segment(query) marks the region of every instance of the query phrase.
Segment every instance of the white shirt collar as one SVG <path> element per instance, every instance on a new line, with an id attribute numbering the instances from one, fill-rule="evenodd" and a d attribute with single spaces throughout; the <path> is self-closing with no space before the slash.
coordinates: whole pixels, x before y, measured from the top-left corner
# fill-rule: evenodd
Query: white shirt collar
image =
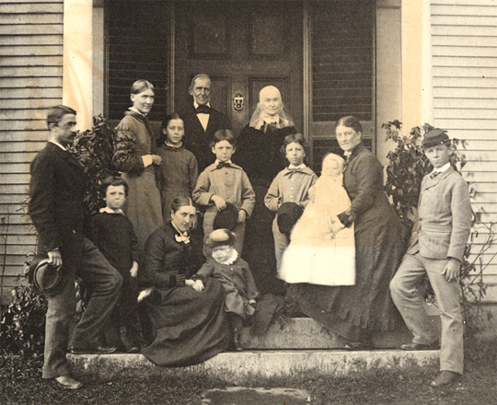
<path id="1" fill-rule="evenodd" d="M 195 109 L 199 107 L 199 105 L 196 101 L 195 99 L 193 104 Z M 210 104 L 210 102 L 209 102 L 205 105 L 208 106 L 210 108 L 212 108 Z"/>
<path id="2" fill-rule="evenodd" d="M 450 162 L 447 163 L 443 166 L 437 169 L 435 169 L 431 172 L 433 173 L 438 172 L 438 173 L 442 173 L 449 169 L 451 166 Z"/>
<path id="3" fill-rule="evenodd" d="M 119 209 L 120 210 L 112 210 L 112 209 L 108 207 L 104 207 L 99 210 L 100 213 L 117 214 L 123 215 L 124 217 L 124 213 L 123 210 Z"/>
<path id="4" fill-rule="evenodd" d="M 295 166 L 291 164 L 287 167 L 290 169 L 302 169 L 306 168 L 306 166 L 303 162 L 301 165 L 297 166 Z"/>
<path id="5" fill-rule="evenodd" d="M 219 165 L 217 164 L 221 163 L 217 158 L 214 163 L 215 165 Z M 224 162 L 222 163 L 227 163 L 232 164 L 231 158 L 230 160 Z"/>
<path id="6" fill-rule="evenodd" d="M 67 151 L 67 148 L 62 145 L 59 143 L 53 140 L 51 140 L 47 141 L 56 145 L 62 149 L 62 150 Z"/>
<path id="7" fill-rule="evenodd" d="M 148 114 L 144 114 L 134 107 L 129 107 L 129 111 L 130 110 L 139 114 L 143 116 L 144 117 L 148 116 L 146 115 Z"/>

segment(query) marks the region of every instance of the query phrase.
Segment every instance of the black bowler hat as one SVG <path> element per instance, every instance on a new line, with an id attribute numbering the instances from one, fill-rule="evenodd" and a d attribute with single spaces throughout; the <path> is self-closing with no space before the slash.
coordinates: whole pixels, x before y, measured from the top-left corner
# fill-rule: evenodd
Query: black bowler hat
<path id="1" fill-rule="evenodd" d="M 421 145 L 424 149 L 443 144 L 448 145 L 450 144 L 450 139 L 447 134 L 445 130 L 435 128 L 428 131 L 425 134 Z"/>
<path id="2" fill-rule="evenodd" d="M 238 221 L 238 210 L 234 204 L 227 202 L 226 207 L 223 211 L 218 212 L 214 220 L 213 226 L 214 230 L 223 228 L 231 230 L 235 227 Z"/>
<path id="3" fill-rule="evenodd" d="M 303 209 L 298 204 L 291 202 L 284 202 L 278 210 L 277 222 L 280 232 L 286 235 L 289 235 L 294 226 L 303 213 Z"/>
<path id="4" fill-rule="evenodd" d="M 56 295 L 62 291 L 65 286 L 67 281 L 63 274 L 63 266 L 55 266 L 49 263 L 48 255 L 44 254 L 37 254 L 32 260 L 29 266 L 28 279 L 31 284 L 37 292 L 51 296 Z"/>

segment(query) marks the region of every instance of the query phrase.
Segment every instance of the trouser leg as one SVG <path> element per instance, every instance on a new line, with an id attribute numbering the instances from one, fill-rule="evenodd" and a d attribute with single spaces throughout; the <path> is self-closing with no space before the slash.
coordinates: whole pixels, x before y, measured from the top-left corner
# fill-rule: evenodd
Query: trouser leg
<path id="1" fill-rule="evenodd" d="M 425 259 L 428 276 L 436 297 L 441 319 L 442 333 L 440 357 L 440 366 L 441 370 L 451 371 L 461 374 L 463 373 L 464 354 L 463 331 L 463 321 L 462 312 L 460 304 L 460 289 L 458 280 L 449 282 L 447 281 L 442 273 L 448 261 L 445 259 L 440 260 L 432 259 Z"/>
<path id="2" fill-rule="evenodd" d="M 48 298 L 48 307 L 46 317 L 45 342 L 44 355 L 43 378 L 53 378 L 65 375 L 69 375 L 69 368 L 66 356 L 69 338 L 70 326 L 75 314 L 76 300 L 74 282 L 74 271 L 69 268 L 65 268 L 67 278 L 67 282 L 65 288 L 58 295 Z"/>
<path id="3" fill-rule="evenodd" d="M 419 254 L 405 254 L 398 270 L 390 283 L 390 287 L 392 298 L 410 331 L 414 335 L 413 342 L 420 344 L 432 344 L 437 338 L 437 334 L 432 325 L 430 319 L 425 310 L 422 304 L 422 298 L 418 288 L 420 282 L 426 271 Z"/>
<path id="4" fill-rule="evenodd" d="M 93 288 L 88 305 L 73 333 L 72 345 L 81 348 L 93 348 L 99 345 L 102 331 L 119 298 L 121 291 L 122 277 L 117 270 L 113 268 L 94 244 L 89 240 L 85 238 L 83 242 L 83 253 L 78 275 Z"/>

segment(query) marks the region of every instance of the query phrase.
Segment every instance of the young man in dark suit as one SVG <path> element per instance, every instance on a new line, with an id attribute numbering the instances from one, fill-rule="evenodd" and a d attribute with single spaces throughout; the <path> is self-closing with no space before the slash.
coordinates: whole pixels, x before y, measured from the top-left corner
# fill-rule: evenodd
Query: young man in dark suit
<path id="1" fill-rule="evenodd" d="M 185 111 L 181 115 L 184 120 L 185 130 L 184 147 L 193 153 L 197 159 L 199 174 L 208 166 L 213 163 L 213 159 L 210 144 L 213 139 L 214 133 L 221 129 L 231 129 L 231 124 L 228 116 L 214 109 L 210 105 L 210 99 L 212 90 L 211 81 L 208 75 L 203 73 L 195 76 L 192 80 L 189 91 L 190 94 L 193 98 L 193 104 Z"/>
<path id="2" fill-rule="evenodd" d="M 114 352 L 116 348 L 102 347 L 99 339 L 106 321 L 119 297 L 122 277 L 108 262 L 97 248 L 86 236 L 88 215 L 84 202 L 85 184 L 85 177 L 82 165 L 66 150 L 75 139 L 76 111 L 68 107 L 60 105 L 50 109 L 47 115 L 47 122 L 50 133 L 47 145 L 35 158 L 31 165 L 31 173 L 29 215 L 39 234 L 38 253 L 47 253 L 50 263 L 56 266 L 63 266 L 63 274 L 65 285 L 62 291 L 56 295 L 48 297 L 48 308 L 46 318 L 46 327 L 43 378 L 54 378 L 61 388 L 78 389 L 82 384 L 70 377 L 66 353 L 68 346 L 71 322 L 75 315 L 76 301 L 74 281 L 76 274 L 92 287 L 92 293 L 87 307 L 73 332 L 71 352 L 75 354 L 91 353 L 106 354 Z"/>
<path id="3" fill-rule="evenodd" d="M 468 186 L 464 179 L 450 164 L 450 140 L 444 130 L 432 129 L 425 134 L 422 144 L 425 154 L 435 169 L 423 178 L 418 205 L 419 222 L 411 237 L 411 243 L 397 272 L 390 283 L 392 298 L 408 327 L 414 336 L 413 341 L 400 347 L 404 350 L 425 350 L 438 348 L 438 335 L 423 307 L 417 287 L 421 279 L 427 274 L 436 296 L 442 324 L 440 363 L 440 374 L 430 383 L 433 388 L 449 385 L 459 380 L 463 372 L 463 318 L 460 303 L 460 289 L 459 285 L 460 269 L 471 226 L 471 207 Z"/>

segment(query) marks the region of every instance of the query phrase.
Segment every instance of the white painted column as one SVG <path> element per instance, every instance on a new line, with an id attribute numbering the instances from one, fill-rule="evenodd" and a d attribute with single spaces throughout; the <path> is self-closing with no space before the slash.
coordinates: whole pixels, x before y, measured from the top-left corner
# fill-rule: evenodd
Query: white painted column
<path id="1" fill-rule="evenodd" d="M 385 142 L 385 131 L 380 127 L 384 123 L 397 119 L 402 121 L 402 81 L 401 28 L 401 0 L 377 0 L 376 5 L 376 99 L 376 154 L 383 166 L 388 163 L 386 156 L 396 145 L 392 141 Z"/>
<path id="2" fill-rule="evenodd" d="M 402 90 L 403 130 L 404 134 L 408 134 L 411 128 L 423 124 L 422 118 L 423 54 L 423 6 L 424 0 L 402 0 Z"/>
<path id="3" fill-rule="evenodd" d="M 428 123 L 434 126 L 433 97 L 433 86 L 432 82 L 433 72 L 432 49 L 431 22 L 431 8 L 430 4 L 431 0 L 423 0 L 422 34 L 422 78 L 421 113 L 422 123 Z"/>
<path id="4" fill-rule="evenodd" d="M 63 53 L 63 103 L 68 106 L 74 108 L 77 112 L 78 129 L 83 130 L 91 128 L 92 124 L 93 87 L 92 82 L 93 73 L 92 48 L 92 22 L 93 0 L 64 0 L 64 30 Z"/>

